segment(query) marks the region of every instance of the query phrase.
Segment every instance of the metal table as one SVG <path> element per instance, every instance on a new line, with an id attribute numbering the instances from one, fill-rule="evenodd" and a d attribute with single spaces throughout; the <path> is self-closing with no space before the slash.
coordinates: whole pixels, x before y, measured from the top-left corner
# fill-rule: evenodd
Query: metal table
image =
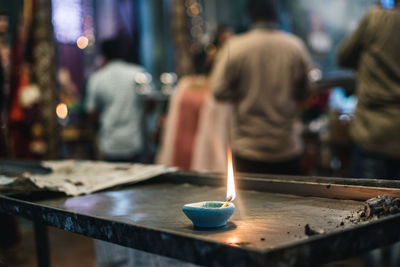
<path id="1" fill-rule="evenodd" d="M 366 223 L 354 224 L 348 220 L 366 199 L 384 194 L 400 197 L 400 183 L 395 181 L 335 178 L 299 177 L 237 174 L 237 183 L 238 195 L 235 201 L 236 210 L 226 227 L 215 229 L 196 229 L 180 210 L 183 204 L 207 200 L 223 200 L 225 193 L 225 179 L 224 175 L 179 171 L 175 173 L 163 175 L 141 183 L 78 197 L 69 197 L 47 194 L 16 195 L 10 196 L 0 195 L 0 211 L 24 217 L 35 222 L 42 260 L 40 264 L 46 267 L 46 233 L 41 225 L 49 225 L 72 232 L 133 248 L 207 266 L 309 266 L 347 258 L 400 240 L 400 214 L 393 215 Z M 326 233 L 310 236 L 305 235 L 305 228 L 307 224 L 313 228 L 323 229 Z"/>

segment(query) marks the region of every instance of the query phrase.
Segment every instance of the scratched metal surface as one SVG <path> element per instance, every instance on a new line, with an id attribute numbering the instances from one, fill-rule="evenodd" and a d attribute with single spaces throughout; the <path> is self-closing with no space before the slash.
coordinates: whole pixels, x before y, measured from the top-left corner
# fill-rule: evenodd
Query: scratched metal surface
<path id="1" fill-rule="evenodd" d="M 168 230 L 180 233 L 190 234 L 195 238 L 200 236 L 210 240 L 235 246 L 242 246 L 259 249 L 268 249 L 289 244 L 299 240 L 308 238 L 305 234 L 305 224 L 328 231 L 336 231 L 350 225 L 346 223 L 344 227 L 340 225 L 351 213 L 363 206 L 362 202 L 356 201 L 305 197 L 252 191 L 239 191 L 235 201 L 236 209 L 228 224 L 224 228 L 206 230 L 193 228 L 191 221 L 182 213 L 182 204 L 207 200 L 223 200 L 225 191 L 223 187 L 198 186 L 187 184 L 148 184 L 146 185 L 138 185 L 130 189 L 99 193 L 79 197 L 39 202 L 44 205 L 68 210 L 74 213 L 78 213 L 115 220 L 129 224 L 141 225 L 158 229 Z"/>
<path id="2" fill-rule="evenodd" d="M 400 181 L 388 181 L 373 179 L 365 179 L 302 177 L 238 175 L 238 196 L 235 202 L 236 210 L 226 227 L 207 230 L 195 229 L 180 209 L 187 203 L 209 200 L 223 200 L 225 193 L 225 175 L 180 171 L 152 179 L 147 182 L 112 190 L 74 198 L 63 197 L 59 194 L 47 192 L 28 192 L 16 195 L 0 193 L 0 211 L 20 216 L 48 225 L 87 236 L 138 249 L 203 265 L 214 266 L 311 266 L 356 255 L 400 240 L 400 215 L 393 215 L 363 224 L 353 225 L 345 218 L 361 207 L 365 199 L 384 194 L 400 197 Z M 37 166 L 13 164 L 7 162 L 0 171 L 17 174 L 22 170 L 33 167 L 36 171 Z M 304 231 L 306 223 L 315 229 L 325 230 L 324 234 L 307 237 Z"/>
<path id="3" fill-rule="evenodd" d="M 195 173 L 178 173 L 167 175 L 128 187 L 72 198 L 56 196 L 40 198 L 0 196 L 0 210 L 73 232 L 122 245 L 203 265 L 220 266 L 313 266 L 317 264 L 346 258 L 374 248 L 383 246 L 400 240 L 400 215 L 396 215 L 363 224 L 353 225 L 345 218 L 364 205 L 362 200 L 339 200 L 332 196 L 342 196 L 345 191 L 347 196 L 363 197 L 385 192 L 399 195 L 396 185 L 388 184 L 386 189 L 395 188 L 391 191 L 383 191 L 384 187 L 371 187 L 366 195 L 365 189 L 358 186 L 336 186 L 339 180 L 307 178 L 274 177 L 275 182 L 271 183 L 269 179 L 238 179 L 239 189 L 235 202 L 236 210 L 226 227 L 207 230 L 195 229 L 180 209 L 187 203 L 209 200 L 223 200 L 225 195 L 224 178 L 219 175 L 207 175 Z M 296 192 L 298 188 L 311 194 L 316 194 L 327 197 L 323 198 L 276 193 L 279 188 Z M 306 223 L 315 229 L 325 230 L 324 234 L 307 237 L 304 231 Z M 339 182 L 344 185 L 353 183 L 359 186 L 360 182 L 342 178 Z M 264 192 L 269 188 L 273 189 L 273 193 Z M 382 184 L 368 181 L 376 186 Z M 331 194 L 332 191 L 340 194 Z"/>

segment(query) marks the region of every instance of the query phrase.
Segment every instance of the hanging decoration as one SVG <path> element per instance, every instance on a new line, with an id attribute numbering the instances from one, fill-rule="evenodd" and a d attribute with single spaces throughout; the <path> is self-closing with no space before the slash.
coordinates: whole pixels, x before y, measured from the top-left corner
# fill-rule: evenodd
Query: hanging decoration
<path id="1" fill-rule="evenodd" d="M 172 30 L 176 47 L 177 65 L 177 72 L 179 76 L 190 74 L 195 72 L 195 55 L 201 53 L 203 48 L 204 29 L 205 23 L 202 16 L 203 8 L 202 2 L 197 0 L 175 0 L 173 3 L 173 15 L 174 19 L 172 23 Z"/>

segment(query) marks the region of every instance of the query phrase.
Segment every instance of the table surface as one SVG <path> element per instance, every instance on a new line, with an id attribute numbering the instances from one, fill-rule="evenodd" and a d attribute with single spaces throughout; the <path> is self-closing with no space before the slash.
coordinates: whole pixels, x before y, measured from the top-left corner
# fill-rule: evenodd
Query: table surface
<path id="1" fill-rule="evenodd" d="M 235 202 L 236 210 L 225 227 L 214 229 L 208 229 L 194 228 L 191 222 L 182 211 L 182 206 L 187 203 L 198 202 L 208 200 L 224 200 L 225 189 L 221 187 L 200 186 L 187 184 L 167 184 L 154 184 L 138 185 L 129 189 L 94 194 L 78 197 L 43 201 L 37 202 L 42 205 L 67 210 L 73 213 L 77 213 L 109 219 L 129 224 L 134 224 L 174 232 L 204 237 L 208 240 L 235 246 L 243 246 L 260 250 L 264 250 L 286 245 L 298 240 L 309 239 L 305 232 L 305 225 L 308 224 L 312 227 L 323 229 L 328 232 L 352 226 L 348 221 L 342 226 L 340 225 L 345 219 L 363 206 L 363 202 L 358 201 L 308 197 L 252 191 L 239 191 Z"/>
<path id="2" fill-rule="evenodd" d="M 201 174 L 185 182 L 177 183 L 168 179 L 161 179 L 156 182 L 150 181 L 123 188 L 77 197 L 54 197 L 37 200 L 0 196 L 0 210 L 18 215 L 69 231 L 154 253 L 200 264 L 208 265 L 263 266 L 271 264 L 275 266 L 292 266 L 311 265 L 345 258 L 370 249 L 400 240 L 400 230 L 397 226 L 400 222 L 400 215 L 394 215 L 367 223 L 353 224 L 347 219 L 363 206 L 363 200 L 355 200 L 304 196 L 252 190 L 239 188 L 235 202 L 236 210 L 226 226 L 218 229 L 204 229 L 194 228 L 191 222 L 182 212 L 182 205 L 189 203 L 210 200 L 223 200 L 225 195 L 225 187 L 212 185 L 208 182 L 202 185 Z M 307 187 L 320 185 L 315 179 L 303 177 L 290 187 Z M 254 186 L 265 184 L 272 187 L 280 177 L 274 177 L 274 181 L 258 179 L 252 188 L 260 190 Z M 324 230 L 323 234 L 307 236 L 304 229 L 307 224 L 314 229 Z M 343 186 L 346 191 L 364 193 L 364 189 L 358 186 Z M 332 180 L 332 186 L 321 185 L 324 190 L 335 190 L 337 181 Z M 288 177 L 282 177 L 279 188 L 288 182 Z M 221 179 L 217 177 L 211 180 L 221 185 Z M 386 188 L 379 187 L 377 193 Z M 394 188 L 395 194 L 399 194 L 398 189 Z M 369 187 L 373 194 L 374 187 Z"/>

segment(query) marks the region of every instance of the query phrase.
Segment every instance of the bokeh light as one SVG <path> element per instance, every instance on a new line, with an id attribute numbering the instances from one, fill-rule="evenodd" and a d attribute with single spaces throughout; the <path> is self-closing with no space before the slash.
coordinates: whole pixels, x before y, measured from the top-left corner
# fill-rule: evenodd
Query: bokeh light
<path id="1" fill-rule="evenodd" d="M 57 105 L 56 109 L 56 113 L 57 117 L 61 119 L 65 119 L 68 115 L 68 109 L 66 104 L 65 103 L 61 103 Z"/>
<path id="2" fill-rule="evenodd" d="M 140 72 L 142 73 L 138 73 L 135 78 L 135 82 L 138 84 L 150 84 L 152 79 L 152 77 L 150 73 Z"/>
<path id="3" fill-rule="evenodd" d="M 81 0 L 71 0 L 67 1 L 63 0 L 52 0 L 52 20 L 54 27 L 54 31 L 57 41 L 63 43 L 69 43 L 73 44 L 82 33 L 82 16 L 83 12 L 81 4 Z"/>
<path id="4" fill-rule="evenodd" d="M 175 83 L 177 79 L 177 75 L 174 73 L 162 73 L 160 77 L 160 81 L 164 84 L 171 84 Z"/>
<path id="5" fill-rule="evenodd" d="M 83 49 L 85 49 L 88 45 L 89 44 L 89 40 L 88 38 L 84 36 L 80 36 L 77 40 L 77 44 L 78 48 Z"/>

